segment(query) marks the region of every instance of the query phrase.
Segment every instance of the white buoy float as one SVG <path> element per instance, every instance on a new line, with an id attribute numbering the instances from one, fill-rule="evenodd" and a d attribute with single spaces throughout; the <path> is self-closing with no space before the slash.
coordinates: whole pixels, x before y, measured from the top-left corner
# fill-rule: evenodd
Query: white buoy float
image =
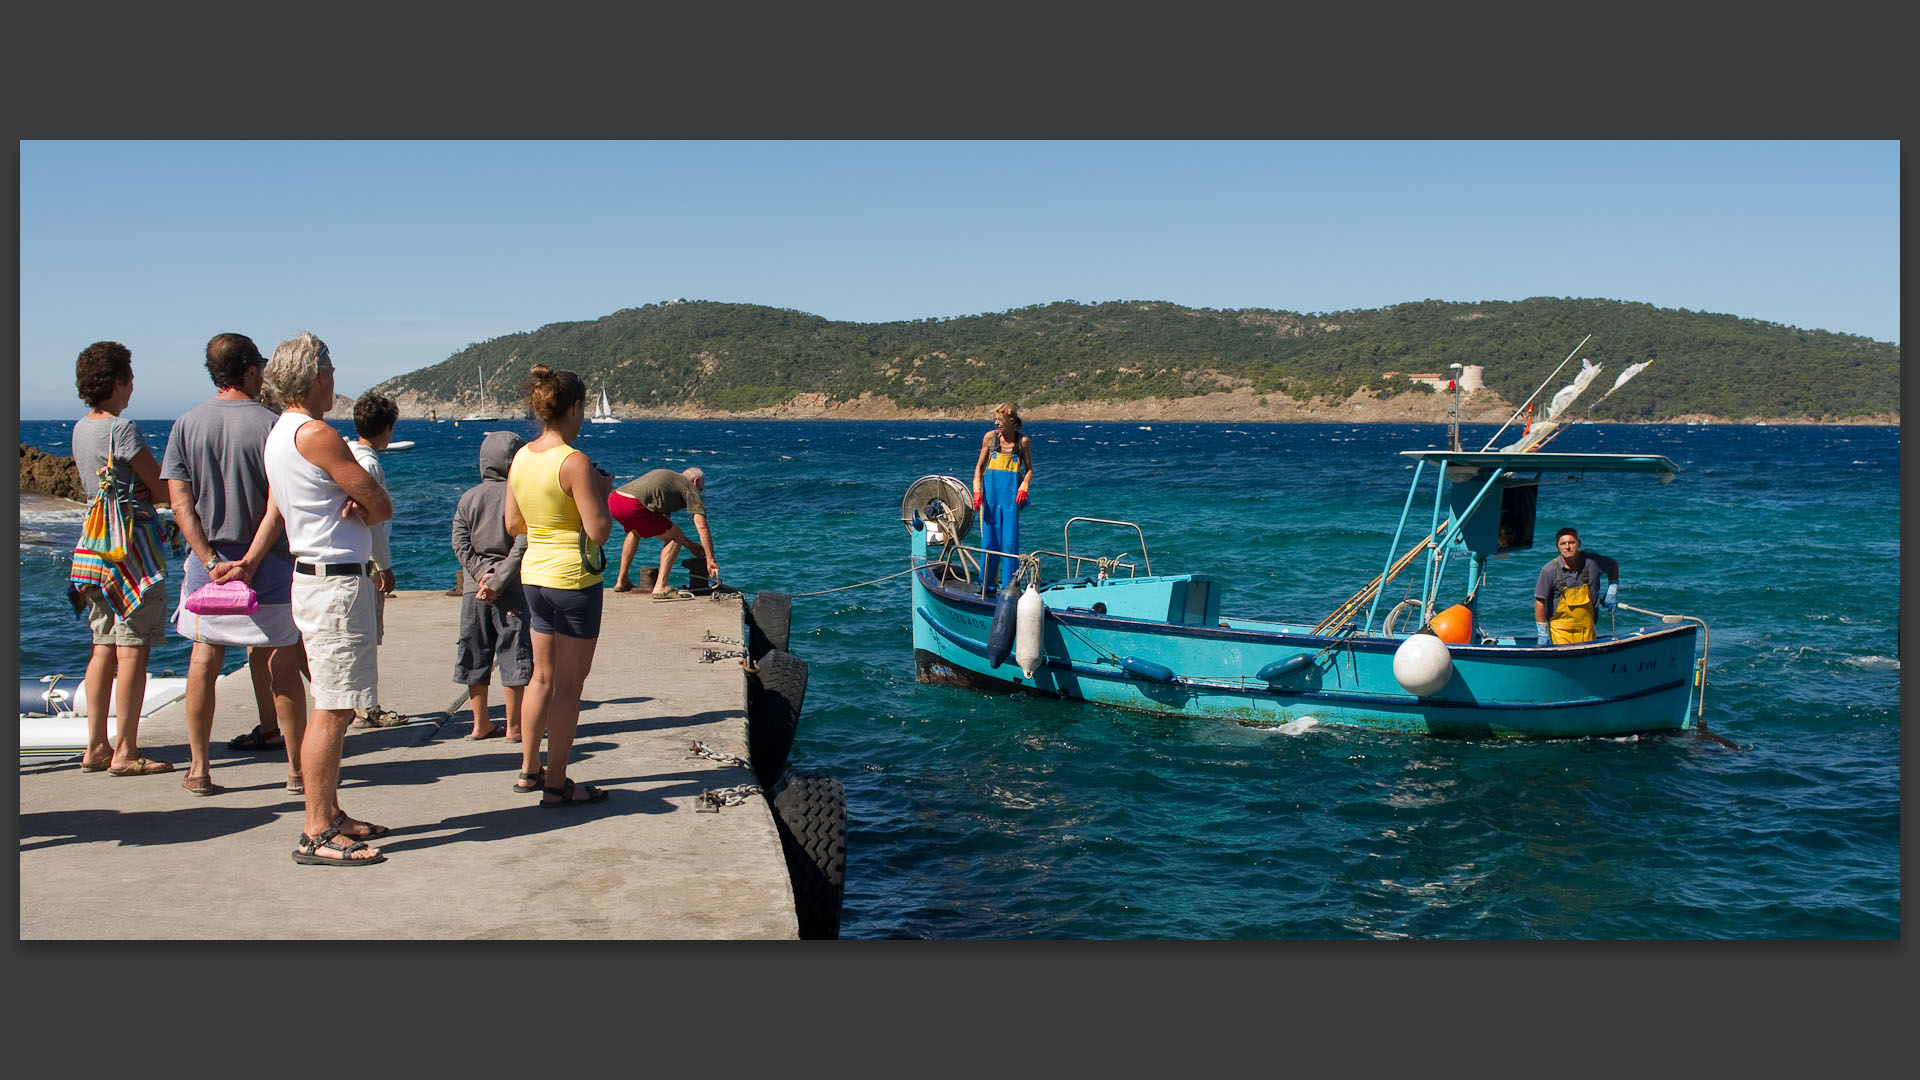
<path id="1" fill-rule="evenodd" d="M 1025 678 L 1031 679 L 1040 662 L 1045 605 L 1036 587 L 1030 583 L 1018 602 L 1016 614 L 1015 659 Z"/>
<path id="2" fill-rule="evenodd" d="M 1393 661 L 1393 673 L 1397 682 L 1409 693 L 1423 697 L 1436 693 L 1446 685 L 1452 674 L 1451 652 L 1445 643 L 1430 630 L 1424 629 L 1407 638 L 1396 650 Z"/>

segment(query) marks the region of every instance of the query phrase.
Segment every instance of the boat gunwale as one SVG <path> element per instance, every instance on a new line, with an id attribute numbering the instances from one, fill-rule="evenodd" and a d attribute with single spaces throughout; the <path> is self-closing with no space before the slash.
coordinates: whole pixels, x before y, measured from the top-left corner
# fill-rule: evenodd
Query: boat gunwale
<path id="1" fill-rule="evenodd" d="M 1235 627 L 1190 625 L 1096 613 L 1087 608 L 1047 606 L 1046 614 L 1066 625 L 1123 632 L 1149 632 L 1162 635 L 1212 640 L 1295 644 L 1304 649 L 1320 649 L 1332 645 L 1372 653 L 1394 653 L 1407 638 L 1354 634 L 1269 631 Z M 1624 635 L 1577 643 L 1544 646 L 1512 645 L 1448 644 L 1449 651 L 1458 658 L 1507 659 L 1523 655 L 1566 657 L 1601 654 L 1637 648 L 1648 643 L 1697 634 L 1695 625 L 1684 623 L 1644 629 Z M 959 591 L 931 579 L 938 563 L 926 562 L 916 568 L 916 580 L 942 600 L 974 614 L 991 615 L 996 604 L 970 591 Z M 1117 584 L 1128 585 L 1167 579 L 1163 577 L 1124 579 Z M 1192 580 L 1188 575 L 1174 575 L 1175 580 Z"/>

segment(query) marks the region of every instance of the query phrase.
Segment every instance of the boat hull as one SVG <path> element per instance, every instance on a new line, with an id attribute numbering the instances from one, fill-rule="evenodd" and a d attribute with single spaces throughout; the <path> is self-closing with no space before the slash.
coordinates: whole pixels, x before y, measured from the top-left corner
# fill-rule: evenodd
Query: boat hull
<path id="1" fill-rule="evenodd" d="M 1692 725 L 1696 632 L 1689 624 L 1552 647 L 1515 643 L 1449 646 L 1452 673 L 1443 686 L 1425 697 L 1407 692 L 1394 677 L 1394 657 L 1405 637 L 1317 635 L 1281 623 L 1220 618 L 1206 600 L 1214 584 L 1203 575 L 1043 585 L 1046 604 L 1039 665 L 1028 679 L 1010 659 L 989 665 L 986 644 L 994 607 L 976 589 L 942 582 L 937 564 L 926 564 L 913 575 L 913 630 L 917 679 L 990 691 L 1025 691 L 1137 710 L 1278 725 L 1302 719 L 1448 737 L 1583 737 L 1683 731 Z M 1257 674 L 1301 655 L 1310 659 L 1268 682 Z M 1173 671 L 1164 683 L 1129 673 L 1128 669 Z"/>

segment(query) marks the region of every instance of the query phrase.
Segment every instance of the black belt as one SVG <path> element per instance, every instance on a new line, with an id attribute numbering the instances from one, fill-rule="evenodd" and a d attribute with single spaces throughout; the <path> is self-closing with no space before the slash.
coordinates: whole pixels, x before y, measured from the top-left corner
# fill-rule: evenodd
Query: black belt
<path id="1" fill-rule="evenodd" d="M 294 568 L 297 573 L 321 577 L 336 576 L 360 576 L 368 573 L 368 564 L 355 563 L 316 564 L 296 562 Z"/>

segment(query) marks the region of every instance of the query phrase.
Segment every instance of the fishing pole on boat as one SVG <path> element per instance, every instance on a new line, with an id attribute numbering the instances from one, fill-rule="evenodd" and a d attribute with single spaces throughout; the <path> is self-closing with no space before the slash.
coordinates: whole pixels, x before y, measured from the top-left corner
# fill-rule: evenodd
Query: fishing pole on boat
<path id="1" fill-rule="evenodd" d="M 1592 336 L 1590 331 L 1581 341 L 1540 385 L 1514 412 L 1489 439 L 1481 451 L 1491 450 L 1499 437 L 1520 415 L 1573 358 Z"/>
<path id="2" fill-rule="evenodd" d="M 1572 426 L 1582 422 L 1593 422 L 1592 413 L 1622 386 L 1647 368 L 1653 362 L 1650 360 L 1631 365 L 1620 374 L 1610 389 L 1589 406 L 1586 416 L 1577 418 L 1568 424 L 1560 425 L 1545 432 L 1529 449 L 1536 450 L 1550 442 Z"/>
<path id="3" fill-rule="evenodd" d="M 1312 633 L 1324 633 L 1334 626 L 1352 619 L 1361 609 L 1371 602 L 1380 589 L 1406 568 L 1420 554 L 1433 544 L 1437 536 L 1445 532 L 1452 522 L 1450 517 L 1433 533 L 1429 535 L 1404 554 L 1387 570 L 1370 581 L 1332 613 L 1313 628 Z"/>

